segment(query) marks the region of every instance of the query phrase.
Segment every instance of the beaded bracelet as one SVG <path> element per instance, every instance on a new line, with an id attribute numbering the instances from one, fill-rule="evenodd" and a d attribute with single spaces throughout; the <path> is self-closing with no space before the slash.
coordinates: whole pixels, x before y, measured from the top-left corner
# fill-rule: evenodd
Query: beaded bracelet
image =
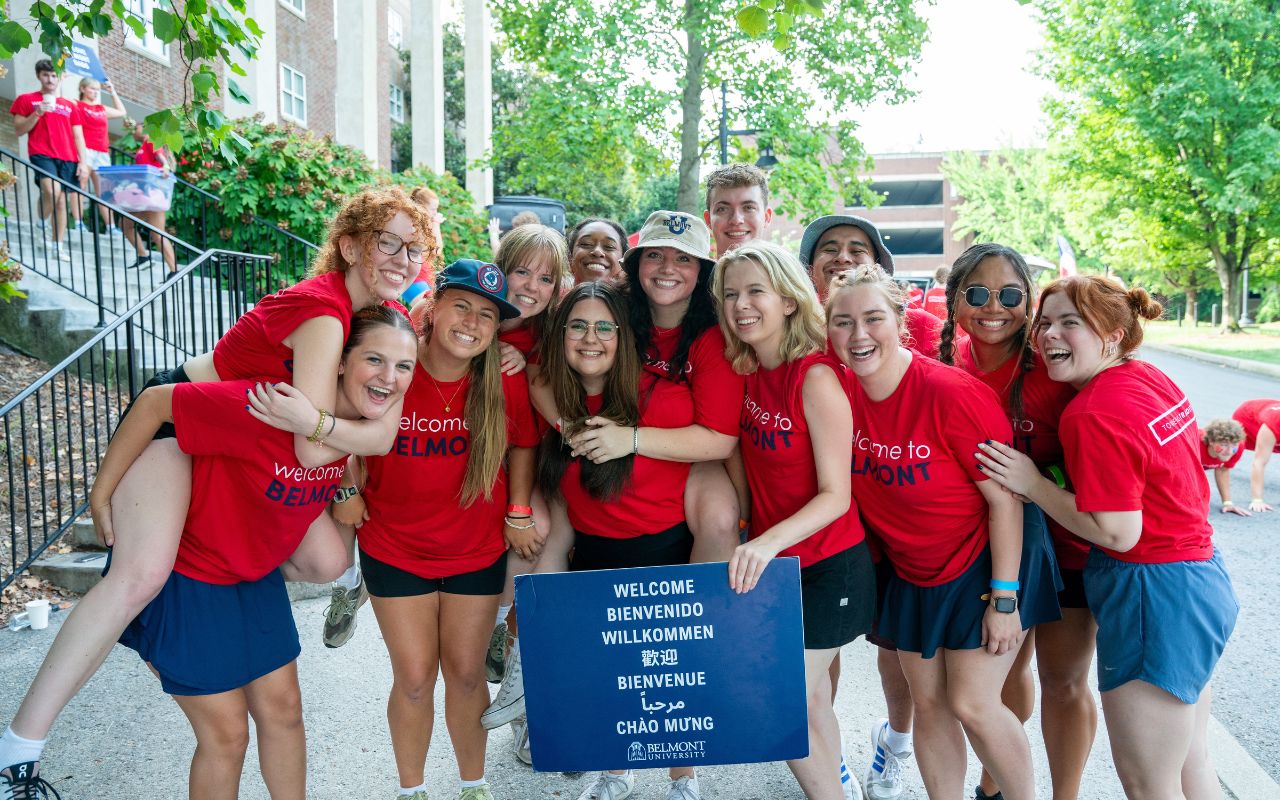
<path id="1" fill-rule="evenodd" d="M 531 518 L 527 524 L 521 525 L 513 524 L 512 520 L 509 517 L 503 520 L 506 526 L 516 530 L 527 530 L 535 527 L 535 524 Z"/>

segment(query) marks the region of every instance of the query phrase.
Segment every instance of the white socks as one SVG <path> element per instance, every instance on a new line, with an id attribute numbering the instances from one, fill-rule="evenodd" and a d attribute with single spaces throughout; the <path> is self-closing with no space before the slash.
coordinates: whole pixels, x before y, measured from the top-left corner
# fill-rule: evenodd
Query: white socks
<path id="1" fill-rule="evenodd" d="M 9 726 L 0 737 L 0 770 L 15 764 L 39 761 L 47 740 L 30 740 L 17 735 Z"/>
<path id="2" fill-rule="evenodd" d="M 483 776 L 481 779 L 473 781 L 461 780 L 461 786 L 463 789 L 485 785 L 487 782 Z"/>
<path id="3" fill-rule="evenodd" d="M 418 792 L 424 792 L 428 789 L 424 782 L 422 785 L 410 788 L 400 787 L 399 790 L 399 795 L 402 797 L 410 797 Z"/>
<path id="4" fill-rule="evenodd" d="M 335 582 L 335 584 L 347 590 L 355 590 L 359 584 L 360 578 L 360 569 L 357 561 L 340 576 Z"/>
<path id="5" fill-rule="evenodd" d="M 500 605 L 497 611 L 497 615 L 495 623 L 495 627 L 500 624 L 504 623 L 512 606 L 508 604 L 506 605 Z"/>
<path id="6" fill-rule="evenodd" d="M 911 732 L 903 733 L 895 731 L 890 724 L 884 737 L 884 743 L 896 754 L 911 754 L 912 750 L 912 736 Z"/>

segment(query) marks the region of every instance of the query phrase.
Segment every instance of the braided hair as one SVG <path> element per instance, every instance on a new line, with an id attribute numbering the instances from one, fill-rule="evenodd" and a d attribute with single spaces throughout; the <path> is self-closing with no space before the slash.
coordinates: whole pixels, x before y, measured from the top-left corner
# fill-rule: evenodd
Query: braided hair
<path id="1" fill-rule="evenodd" d="M 1022 327 L 1016 334 L 1011 350 L 1018 353 L 1018 370 L 1009 388 L 1009 407 L 1015 419 L 1023 416 L 1022 389 L 1026 373 L 1034 368 L 1035 360 L 1032 331 L 1035 284 L 1030 269 L 1022 255 L 1012 248 L 995 243 L 984 243 L 971 246 L 956 261 L 952 267 L 946 283 L 945 292 L 947 315 L 942 328 L 938 359 L 949 365 L 954 365 L 955 347 L 955 311 L 957 299 L 975 271 L 986 258 L 1004 258 L 1023 282 L 1025 319 Z"/>

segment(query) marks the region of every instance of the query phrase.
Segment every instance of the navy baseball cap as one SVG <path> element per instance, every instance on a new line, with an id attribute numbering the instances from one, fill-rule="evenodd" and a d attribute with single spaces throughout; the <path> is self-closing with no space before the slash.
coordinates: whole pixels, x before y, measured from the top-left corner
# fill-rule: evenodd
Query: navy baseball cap
<path id="1" fill-rule="evenodd" d="M 520 310 L 506 299 L 506 282 L 504 273 L 496 265 L 472 259 L 460 259 L 450 264 L 438 275 L 435 293 L 437 297 L 447 289 L 457 289 L 467 291 L 490 300 L 498 307 L 500 320 L 514 319 L 520 316 Z"/>

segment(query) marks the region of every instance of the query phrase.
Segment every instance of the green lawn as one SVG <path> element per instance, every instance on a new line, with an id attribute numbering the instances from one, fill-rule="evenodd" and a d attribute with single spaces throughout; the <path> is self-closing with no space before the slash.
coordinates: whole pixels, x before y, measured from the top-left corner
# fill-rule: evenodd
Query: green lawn
<path id="1" fill-rule="evenodd" d="M 1175 322 L 1161 321 L 1148 324 L 1145 337 L 1151 342 L 1170 345 L 1208 353 L 1275 364 L 1280 364 L 1280 323 L 1248 327 L 1244 333 L 1234 334 L 1223 334 L 1205 324 L 1195 327 L 1180 326 Z"/>

